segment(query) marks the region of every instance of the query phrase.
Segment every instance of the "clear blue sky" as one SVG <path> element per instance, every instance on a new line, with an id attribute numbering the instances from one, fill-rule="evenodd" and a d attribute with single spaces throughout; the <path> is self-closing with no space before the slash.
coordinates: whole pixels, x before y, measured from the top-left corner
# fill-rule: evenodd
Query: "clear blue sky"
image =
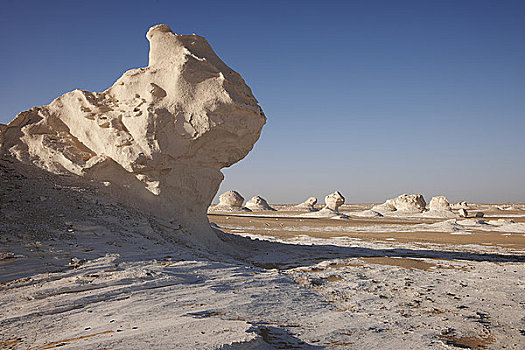
<path id="1" fill-rule="evenodd" d="M 423 193 L 428 201 L 432 195 L 442 194 L 453 200 L 492 202 L 501 201 L 525 201 L 525 1 L 235 1 L 19 1 L 2 1 L 0 8 L 0 37 L 2 77 L 0 85 L 0 122 L 6 123 L 19 112 L 34 106 L 46 104 L 63 93 L 78 88 L 94 91 L 105 91 L 125 70 L 147 65 L 148 45 L 144 35 L 150 25 L 167 23 L 174 32 L 185 34 L 195 33 L 206 37 L 221 58 L 246 79 L 269 119 L 261 138 L 246 159 L 224 171 L 226 178 L 220 190 L 236 189 L 247 198 L 259 194 L 271 202 L 299 202 L 311 195 L 321 197 L 335 190 L 341 191 L 349 202 L 376 202 L 403 193 Z"/>

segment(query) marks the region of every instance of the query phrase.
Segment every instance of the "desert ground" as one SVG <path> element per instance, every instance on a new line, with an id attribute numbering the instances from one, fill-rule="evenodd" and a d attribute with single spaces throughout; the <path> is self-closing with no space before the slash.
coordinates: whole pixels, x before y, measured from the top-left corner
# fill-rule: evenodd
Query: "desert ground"
<path id="1" fill-rule="evenodd" d="M 97 183 L 79 186 L 74 177 L 59 176 L 31 168 L 31 176 L 27 176 L 29 168 L 4 158 L 1 162 L 2 179 L 0 186 L 3 194 L 0 221 L 1 234 L 0 299 L 1 347 L 7 349 L 48 349 L 58 347 L 71 349 L 150 348 L 225 349 L 356 348 L 406 349 L 427 348 L 520 349 L 525 337 L 524 304 L 525 204 L 476 204 L 471 212 L 484 211 L 484 220 L 470 218 L 390 217 L 363 218 L 352 214 L 371 208 L 371 204 L 344 204 L 339 210 L 349 216 L 345 219 L 308 217 L 286 205 L 273 205 L 278 211 L 208 214 L 223 245 L 214 249 L 187 245 L 184 231 L 174 224 L 102 198 L 107 188 Z"/>
<path id="2" fill-rule="evenodd" d="M 423 217 L 419 216 L 364 218 L 352 215 L 371 209 L 373 204 L 343 205 L 340 211 L 350 217 L 345 220 L 304 217 L 304 213 L 290 211 L 278 212 L 238 213 L 212 214 L 209 219 L 227 232 L 252 238 L 312 247 L 312 253 L 300 255 L 299 260 L 288 260 L 257 264 L 262 267 L 273 268 L 291 277 L 299 284 L 314 291 L 338 308 L 339 312 L 349 315 L 350 324 L 368 325 L 361 329 L 348 326 L 346 339 L 324 345 L 330 348 L 339 346 L 353 348 L 396 348 L 396 342 L 403 348 L 522 348 L 525 334 L 523 312 L 525 303 L 524 292 L 525 204 L 471 204 L 471 213 L 481 211 L 485 214 L 483 221 L 470 218 L 456 219 Z M 273 205 L 274 208 L 293 209 L 291 205 Z M 333 256 L 334 251 L 340 252 L 341 256 Z"/>

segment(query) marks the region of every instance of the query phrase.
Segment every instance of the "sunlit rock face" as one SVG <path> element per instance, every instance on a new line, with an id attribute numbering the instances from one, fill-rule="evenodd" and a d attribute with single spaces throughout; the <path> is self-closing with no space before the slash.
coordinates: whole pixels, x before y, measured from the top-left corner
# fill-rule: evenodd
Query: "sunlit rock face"
<path id="1" fill-rule="evenodd" d="M 389 199 L 384 203 L 373 207 L 372 210 L 381 213 L 385 213 L 389 212 L 398 211 L 404 213 L 420 213 L 426 211 L 426 202 L 421 194 L 415 194 L 409 195 L 403 194 L 393 199 Z"/>
<path id="2" fill-rule="evenodd" d="M 432 198 L 429 205 L 429 209 L 432 211 L 450 211 L 451 209 L 450 205 L 448 201 L 445 196 L 434 196 L 436 197 L 432 197 Z"/>
<path id="3" fill-rule="evenodd" d="M 301 210 L 312 211 L 316 211 L 315 205 L 317 204 L 317 198 L 315 197 L 309 197 L 307 200 L 295 206 L 295 209 Z"/>
<path id="4" fill-rule="evenodd" d="M 331 194 L 330 194 L 325 197 L 325 206 L 324 208 L 337 212 L 339 211 L 339 207 L 345 203 L 345 199 L 342 195 L 341 193 L 337 191 Z"/>
<path id="5" fill-rule="evenodd" d="M 237 207 L 239 208 L 243 207 L 244 199 L 244 197 L 237 192 L 232 190 L 225 192 L 219 196 L 219 206 L 226 207 Z"/>
<path id="6" fill-rule="evenodd" d="M 470 208 L 467 202 L 463 201 L 456 203 L 450 205 L 451 209 L 470 209 Z"/>
<path id="7" fill-rule="evenodd" d="M 236 191 L 230 190 L 223 193 L 219 196 L 219 203 L 208 208 L 208 213 L 221 212 L 251 212 L 251 210 L 243 205 L 244 203 L 244 197 Z"/>
<path id="8" fill-rule="evenodd" d="M 211 232 L 206 216 L 206 210 L 217 191 L 223 176 L 219 169 L 230 166 L 245 157 L 258 139 L 266 119 L 261 108 L 242 78 L 219 59 L 205 39 L 197 35 L 175 35 L 167 25 L 157 25 L 148 30 L 147 37 L 150 43 L 149 66 L 127 71 L 108 89 L 101 93 L 77 90 L 64 94 L 46 106 L 33 108 L 18 115 L 3 131 L 0 139 L 3 152 L 20 160 L 58 174 L 76 174 L 82 178 L 110 182 L 114 193 L 127 204 L 176 221 L 194 231 Z"/>
<path id="9" fill-rule="evenodd" d="M 272 208 L 265 199 L 259 196 L 254 196 L 246 203 L 246 207 L 252 211 L 274 211 L 277 209 Z"/>

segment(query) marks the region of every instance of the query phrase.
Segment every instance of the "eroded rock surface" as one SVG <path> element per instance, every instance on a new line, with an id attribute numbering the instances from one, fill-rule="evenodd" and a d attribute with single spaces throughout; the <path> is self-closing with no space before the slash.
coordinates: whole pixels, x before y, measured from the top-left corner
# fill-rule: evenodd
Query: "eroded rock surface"
<path id="1" fill-rule="evenodd" d="M 325 206 L 324 208 L 337 212 L 339 211 L 339 207 L 344 204 L 345 200 L 345 199 L 342 195 L 342 194 L 337 191 L 331 194 L 330 194 L 325 197 Z"/>
<path id="2" fill-rule="evenodd" d="M 434 211 L 450 211 L 451 209 L 450 205 L 448 201 L 445 196 L 434 196 L 436 197 L 432 197 L 432 198 L 429 205 L 429 210 Z"/>
<path id="3" fill-rule="evenodd" d="M 244 197 L 241 196 L 238 192 L 231 190 L 224 193 L 219 196 L 219 204 L 220 206 L 231 207 L 242 207 L 244 202 Z"/>
<path id="4" fill-rule="evenodd" d="M 245 198 L 236 191 L 230 190 L 223 193 L 219 196 L 219 204 L 210 207 L 209 210 L 210 212 L 217 211 L 251 211 L 251 210 L 243 206 Z"/>
<path id="5" fill-rule="evenodd" d="M 175 35 L 167 25 L 157 25 L 148 30 L 147 37 L 150 43 L 149 66 L 127 71 L 108 89 L 102 93 L 77 90 L 64 94 L 46 106 L 33 108 L 20 114 L 3 129 L 0 140 L 3 152 L 23 162 L 32 164 L 56 174 L 76 174 L 81 179 L 91 179 L 101 182 L 109 182 L 114 195 L 126 204 L 156 215 L 174 220 L 205 240 L 213 234 L 205 214 L 223 178 L 220 169 L 231 165 L 245 157 L 259 137 L 265 121 L 264 113 L 241 76 L 222 62 L 205 39 L 197 35 Z"/>
<path id="6" fill-rule="evenodd" d="M 425 211 L 426 207 L 426 202 L 421 194 L 415 194 L 409 195 L 403 194 L 393 199 L 389 199 L 384 203 L 373 207 L 372 210 L 381 213 L 395 212 L 395 211 L 403 213 L 420 213 Z"/>
<path id="7" fill-rule="evenodd" d="M 317 204 L 317 198 L 315 197 L 310 197 L 305 201 L 295 206 L 294 208 L 302 210 L 311 211 L 316 211 L 315 205 Z"/>
<path id="8" fill-rule="evenodd" d="M 451 204 L 451 209 L 470 209 L 470 208 L 467 202 L 463 201 L 457 203 Z"/>
<path id="9" fill-rule="evenodd" d="M 254 196 L 246 203 L 246 207 L 252 211 L 276 211 L 276 209 L 272 208 L 265 199 L 259 196 Z"/>

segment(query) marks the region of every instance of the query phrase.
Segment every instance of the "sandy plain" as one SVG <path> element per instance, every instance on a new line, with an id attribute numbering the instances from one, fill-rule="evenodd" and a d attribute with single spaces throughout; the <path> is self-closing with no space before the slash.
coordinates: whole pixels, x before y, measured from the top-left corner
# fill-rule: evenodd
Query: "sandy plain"
<path id="1" fill-rule="evenodd" d="M 452 349 L 459 348 L 488 349 L 521 349 L 525 338 L 525 254 L 524 205 L 477 205 L 476 209 L 485 212 L 484 224 L 475 219 L 412 217 L 361 218 L 353 215 L 371 205 L 344 205 L 341 210 L 351 219 L 303 218 L 301 213 L 276 205 L 278 211 L 245 214 L 217 213 L 209 216 L 223 245 L 217 249 L 185 244 L 186 233 L 177 225 L 105 199 L 106 186 L 95 183 L 77 183 L 74 177 L 58 176 L 0 158 L 0 348 L 5 349 L 176 349 Z"/>
<path id="2" fill-rule="evenodd" d="M 215 213 L 209 215 L 209 220 L 217 224 L 227 232 L 235 233 L 238 227 L 247 232 L 267 236 L 272 236 L 282 239 L 290 239 L 304 234 L 318 238 L 330 238 L 340 236 L 352 237 L 368 241 L 378 241 L 393 240 L 406 243 L 419 242 L 461 245 L 470 244 L 477 244 L 525 249 L 525 241 L 521 232 L 510 233 L 499 231 L 490 231 L 491 225 L 470 228 L 470 234 L 446 234 L 436 225 L 436 230 L 432 232 L 432 226 L 427 226 L 448 220 L 443 218 L 407 217 L 390 217 L 372 218 L 352 217 L 347 220 L 336 220 L 328 218 L 314 218 L 300 217 L 305 212 L 295 211 L 287 211 L 283 214 L 268 211 L 249 214 Z M 486 213 L 484 221 L 493 220 L 507 220 L 511 218 L 516 223 L 525 223 L 525 210 L 499 210 L 494 208 L 502 204 L 478 204 L 470 211 L 474 214 L 479 211 Z M 363 211 L 371 208 L 374 204 L 355 204 L 351 206 L 343 206 L 342 213 L 351 216 L 355 212 Z M 293 205 L 273 205 L 277 208 L 290 207 Z M 525 207 L 525 204 L 517 204 L 518 207 Z M 462 218 L 456 218 L 461 222 Z"/>

